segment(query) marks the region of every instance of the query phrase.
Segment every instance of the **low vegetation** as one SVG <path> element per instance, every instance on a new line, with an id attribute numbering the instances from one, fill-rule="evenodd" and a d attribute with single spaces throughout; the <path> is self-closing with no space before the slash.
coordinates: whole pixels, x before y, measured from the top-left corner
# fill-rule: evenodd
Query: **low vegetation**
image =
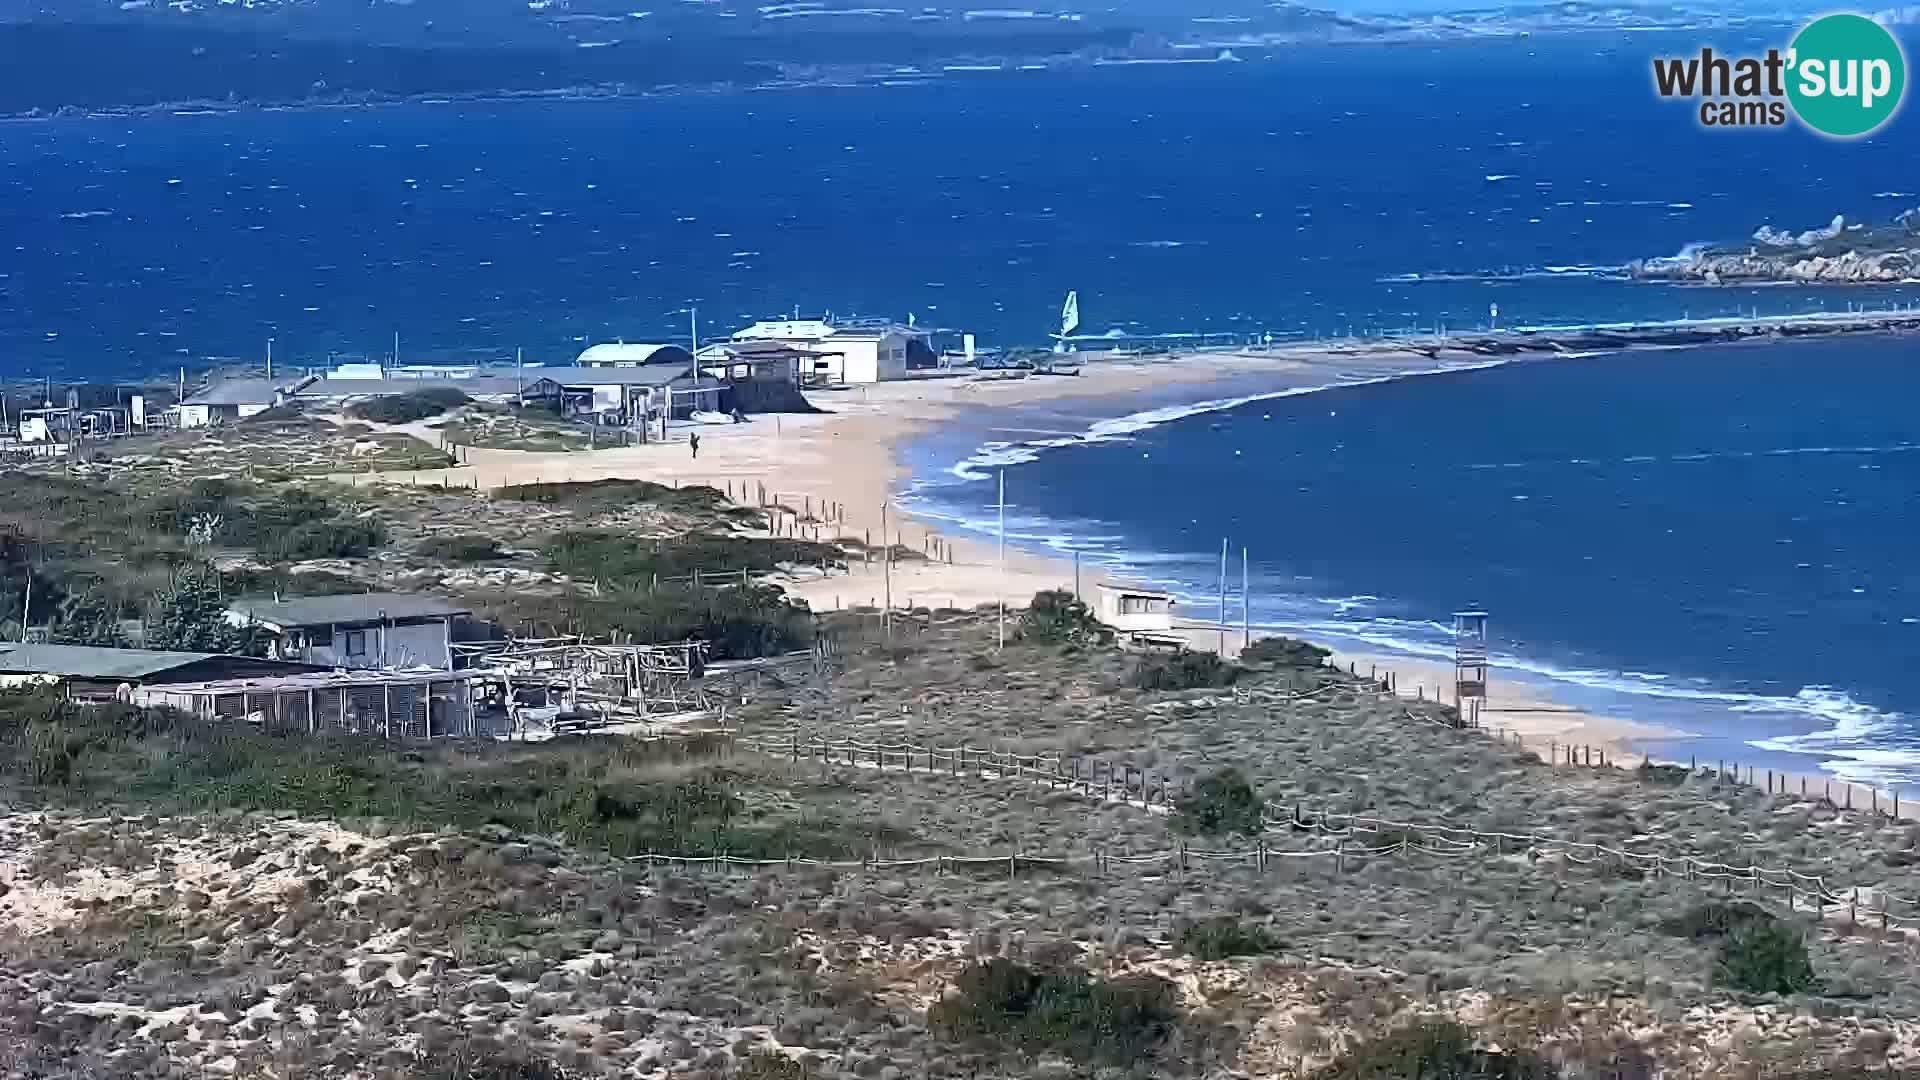
<path id="1" fill-rule="evenodd" d="M 472 399 L 458 388 L 430 386 L 403 394 L 370 398 L 353 403 L 344 412 L 350 417 L 375 423 L 396 424 L 412 423 L 431 418 L 470 403 Z"/>
<path id="2" fill-rule="evenodd" d="M 378 819 L 417 828 L 502 826 L 521 833 L 564 836 L 570 843 L 624 857 L 653 851 L 689 854 L 726 852 L 744 856 L 858 857 L 901 838 L 888 829 L 819 817 L 765 795 L 766 782 L 719 759 L 716 745 L 585 739 L 505 744 L 485 740 L 419 747 L 370 738 L 271 734 L 228 721 L 206 721 L 167 710 L 73 704 L 45 691 L 0 691 L 0 782 L 35 799 L 84 806 L 118 805 L 178 811 L 281 811 L 307 818 Z"/>
<path id="3" fill-rule="evenodd" d="M 1175 944 L 1180 951 L 1203 961 L 1216 961 L 1242 956 L 1260 955 L 1277 952 L 1281 945 L 1280 939 L 1264 927 L 1233 916 L 1216 916 L 1184 925 L 1176 935 Z"/>
<path id="4" fill-rule="evenodd" d="M 1177 805 L 1171 823 L 1176 830 L 1194 835 L 1258 834 L 1263 826 L 1261 800 L 1242 773 L 1234 768 L 1224 768 L 1201 780 Z"/>
<path id="5" fill-rule="evenodd" d="M 1060 646 L 1091 646 L 1105 644 L 1112 640 L 1112 632 L 1095 618 L 1089 608 L 1068 590 L 1043 590 L 1035 594 L 1026 609 L 1021 612 L 1017 633 L 1021 640 L 1036 644 Z"/>
<path id="6" fill-rule="evenodd" d="M 1246 646 L 1239 655 L 1240 664 L 1251 666 L 1257 665 L 1281 669 L 1309 669 L 1322 667 L 1331 654 L 1329 650 L 1306 641 L 1280 636 L 1259 639 Z"/>
<path id="7" fill-rule="evenodd" d="M 500 541 L 492 537 L 475 534 L 462 533 L 430 536 L 417 544 L 416 551 L 425 558 L 456 564 L 470 564 L 496 561 L 506 556 Z"/>
<path id="8" fill-rule="evenodd" d="M 1721 986 L 1749 993 L 1789 995 L 1810 992 L 1820 985 L 1811 964 L 1803 934 L 1794 928 L 1770 918 L 1751 922 L 1735 928 L 1724 937 L 1714 967 L 1715 981 Z"/>
<path id="9" fill-rule="evenodd" d="M 707 486 L 674 487 L 641 480 L 605 479 L 606 480 L 508 485 L 495 490 L 492 497 L 502 500 L 565 508 L 580 514 L 614 513 L 642 505 L 665 510 L 696 514 L 707 513 L 719 516 L 753 516 L 751 511 L 731 506 L 722 492 Z"/>
<path id="10" fill-rule="evenodd" d="M 1143 656 L 1136 662 L 1130 679 L 1136 688 L 1151 691 L 1176 691 L 1231 686 L 1239 677 L 1243 670 L 1213 652 L 1182 649 L 1172 653 Z"/>
<path id="11" fill-rule="evenodd" d="M 841 552 L 832 545 L 810 541 L 775 538 L 764 539 L 712 533 L 687 535 L 671 538 L 638 538 L 618 530 L 578 529 L 559 532 L 546 543 L 545 551 L 550 568 L 575 580 L 636 589 L 651 587 L 658 582 L 691 581 L 697 572 L 713 583 L 738 582 L 742 571 L 762 574 L 790 566 L 821 567 L 841 565 Z"/>
<path id="12" fill-rule="evenodd" d="M 948 1039 L 963 1042 L 985 1038 L 999 1040 L 1035 1052 L 1057 1052 L 1079 1060 L 1116 1064 L 1134 1064 L 1156 1047 L 1174 1021 L 1172 985 L 1151 975 L 1104 981 L 1075 968 L 1039 971 L 1003 957 L 968 966 L 957 978 L 954 991 L 929 1011 L 928 1025 Z"/>
<path id="13" fill-rule="evenodd" d="M 633 435 L 624 429 L 597 430 L 589 425 L 567 421 L 546 409 L 475 405 L 434 426 L 447 443 L 471 447 L 539 452 L 573 452 L 590 450 L 600 446 L 625 445 Z"/>
<path id="14" fill-rule="evenodd" d="M 758 584 L 720 588 L 675 584 L 652 589 L 611 589 L 595 595 L 574 590 L 560 595 L 477 593 L 466 598 L 478 615 L 495 620 L 513 633 L 533 637 L 580 634 L 642 644 L 661 644 L 700 640 L 708 644 L 710 660 L 741 659 L 778 655 L 809 648 L 816 638 L 815 615 L 801 602 L 792 600 L 777 586 Z"/>
<path id="15" fill-rule="evenodd" d="M 1713 971 L 1715 983 L 1732 990 L 1757 994 L 1793 994 L 1811 991 L 1819 986 L 1802 933 L 1755 904 L 1739 901 L 1707 901 L 1663 922 L 1661 929 L 1672 936 L 1717 941 L 1718 948 Z"/>
<path id="16" fill-rule="evenodd" d="M 1416 1022 L 1356 1044 L 1338 1059 L 1310 1074 L 1310 1080 L 1558 1080 L 1560 1073 L 1549 1061 L 1527 1050 L 1480 1048 L 1469 1031 L 1454 1021 L 1437 1019 Z"/>

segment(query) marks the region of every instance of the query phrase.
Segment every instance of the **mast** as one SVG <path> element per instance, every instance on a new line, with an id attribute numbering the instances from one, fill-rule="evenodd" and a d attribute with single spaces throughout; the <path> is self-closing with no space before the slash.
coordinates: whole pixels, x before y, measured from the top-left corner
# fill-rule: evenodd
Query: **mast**
<path id="1" fill-rule="evenodd" d="M 1228 540 L 1223 536 L 1221 548 L 1219 587 L 1219 641 L 1218 652 L 1224 656 L 1226 650 L 1227 618 L 1227 586 L 1226 582 L 1228 550 Z"/>
<path id="2" fill-rule="evenodd" d="M 998 548 L 999 580 L 997 588 L 999 595 L 998 649 L 1004 649 L 1005 639 L 1006 604 L 1005 559 L 1005 486 L 1004 467 L 998 471 Z"/>

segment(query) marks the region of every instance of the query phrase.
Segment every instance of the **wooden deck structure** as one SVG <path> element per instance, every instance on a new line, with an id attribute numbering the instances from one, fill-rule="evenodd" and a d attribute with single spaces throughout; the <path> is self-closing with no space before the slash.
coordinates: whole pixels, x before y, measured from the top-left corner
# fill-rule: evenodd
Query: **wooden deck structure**
<path id="1" fill-rule="evenodd" d="M 368 735 L 411 741 L 503 734 L 507 725 L 505 715 L 483 716 L 477 711 L 473 685 L 480 673 L 466 671 L 398 672 L 354 670 L 161 685 L 134 689 L 134 704 L 171 707 L 203 718 L 255 723 L 267 731 L 335 735 Z"/>

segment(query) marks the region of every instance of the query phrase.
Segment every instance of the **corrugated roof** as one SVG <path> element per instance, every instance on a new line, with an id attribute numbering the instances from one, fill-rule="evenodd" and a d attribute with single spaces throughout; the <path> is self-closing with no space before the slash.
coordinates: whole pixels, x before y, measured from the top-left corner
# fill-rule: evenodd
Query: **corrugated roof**
<path id="1" fill-rule="evenodd" d="M 97 647 L 76 645 L 23 643 L 0 645 L 0 671 L 101 679 L 137 679 L 213 658 L 220 654 Z"/>
<path id="2" fill-rule="evenodd" d="M 471 610 L 436 597 L 418 594 L 368 593 L 297 597 L 277 601 L 265 598 L 242 598 L 231 603 L 228 608 L 234 614 L 265 625 L 283 627 L 370 623 L 388 620 L 468 614 Z"/>
<path id="3" fill-rule="evenodd" d="M 333 400 L 357 397 L 397 396 L 430 389 L 453 388 L 474 397 L 509 397 L 518 393 L 533 391 L 542 374 L 530 369 L 520 378 L 513 375 L 488 375 L 464 378 L 380 379 L 340 378 L 322 378 L 293 395 L 298 399 L 324 399 Z"/>
<path id="4" fill-rule="evenodd" d="M 212 385 L 185 399 L 182 404 L 191 406 L 202 405 L 241 405 L 256 404 L 271 405 L 275 402 L 278 391 L 294 380 L 271 380 L 264 378 L 241 378 L 225 380 Z"/>

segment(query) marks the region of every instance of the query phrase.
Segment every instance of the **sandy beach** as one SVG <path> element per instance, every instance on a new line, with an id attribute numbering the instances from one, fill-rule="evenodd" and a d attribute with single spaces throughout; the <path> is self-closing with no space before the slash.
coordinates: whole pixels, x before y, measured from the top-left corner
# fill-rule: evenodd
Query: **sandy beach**
<path id="1" fill-rule="evenodd" d="M 1377 345 L 1322 345 L 1243 353 L 1211 353 L 1123 359 L 1090 357 L 1079 376 L 994 379 L 971 376 L 929 378 L 810 393 L 823 413 L 758 416 L 746 424 L 678 429 L 670 442 L 586 452 L 530 452 L 460 448 L 461 468 L 341 477 L 352 482 L 412 483 L 491 488 L 510 484 L 621 478 L 726 489 L 746 503 L 762 498 L 794 512 L 780 515 L 782 529 L 901 545 L 926 557 L 853 564 L 847 573 L 793 578 L 784 587 L 819 610 L 865 605 L 974 607 L 1002 602 L 1016 608 L 1041 589 L 1071 587 L 1077 574 L 1072 562 L 1008 548 L 1003 573 L 997 545 L 972 537 L 944 534 L 935 525 L 902 513 L 893 498 L 907 471 L 896 453 L 908 437 L 963 410 L 1091 398 L 1123 399 L 1134 392 L 1189 386 L 1204 401 L 1206 385 L 1270 374 L 1278 389 L 1430 373 L 1443 363 L 1486 363 L 1472 354 L 1441 357 Z M 1685 737 L 1682 733 L 1555 706 L 1531 686 L 1500 680 L 1496 671 L 1484 720 L 1538 748 L 1542 757 L 1567 744 L 1605 750 L 1610 760 L 1638 761 L 1630 746 L 1635 739 Z M 1342 652 L 1339 663 L 1394 673 L 1403 694 L 1433 696 L 1452 679 L 1449 667 L 1406 657 Z M 1097 570 L 1079 570 L 1083 593 L 1101 579 Z M 1203 647 L 1215 647 L 1214 631 L 1196 634 Z M 696 429 L 701 438 L 697 457 L 687 437 Z M 416 427 L 408 429 L 433 442 L 438 433 Z M 1239 646 L 1238 632 L 1227 634 L 1229 653 Z M 1009 442 L 1031 436 L 1010 431 Z"/>

